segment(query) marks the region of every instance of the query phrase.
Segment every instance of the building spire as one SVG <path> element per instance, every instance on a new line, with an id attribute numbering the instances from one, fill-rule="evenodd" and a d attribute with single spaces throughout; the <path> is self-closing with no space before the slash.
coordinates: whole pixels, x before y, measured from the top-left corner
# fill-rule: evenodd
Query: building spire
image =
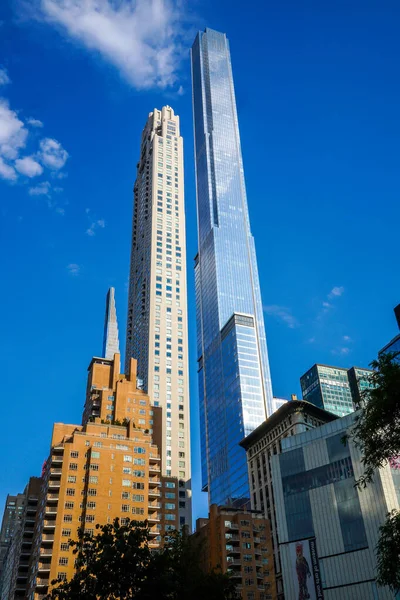
<path id="1" fill-rule="evenodd" d="M 115 290 L 112 286 L 108 291 L 106 299 L 106 306 L 104 330 L 103 345 L 103 357 L 107 359 L 113 359 L 115 353 L 119 353 L 119 343 L 118 326 L 115 301 Z"/>

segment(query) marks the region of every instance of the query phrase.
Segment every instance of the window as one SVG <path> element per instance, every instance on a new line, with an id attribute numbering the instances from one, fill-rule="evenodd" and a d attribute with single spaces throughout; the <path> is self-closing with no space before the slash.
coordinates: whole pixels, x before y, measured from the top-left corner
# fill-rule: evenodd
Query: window
<path id="1" fill-rule="evenodd" d="M 175 510 L 175 504 L 173 503 L 165 503 L 165 508 L 168 510 Z"/>
<path id="2" fill-rule="evenodd" d="M 65 537 L 70 537 L 71 535 L 71 529 L 62 529 L 62 536 Z"/>
<path id="3" fill-rule="evenodd" d="M 70 455 L 72 459 L 73 458 L 77 458 L 79 456 L 79 452 L 77 451 L 71 451 Z"/>
<path id="4" fill-rule="evenodd" d="M 75 494 L 75 489 L 71 488 L 67 488 L 66 491 L 66 495 L 69 496 L 74 496 Z"/>
<path id="5" fill-rule="evenodd" d="M 136 514 L 143 515 L 144 513 L 144 508 L 140 507 L 132 507 L 132 514 Z"/>
<path id="6" fill-rule="evenodd" d="M 77 470 L 78 468 L 78 464 L 76 463 L 70 463 L 69 465 L 69 469 L 72 470 Z"/>
<path id="7" fill-rule="evenodd" d="M 58 563 L 61 567 L 62 566 L 68 565 L 68 557 L 60 557 Z"/>
<path id="8" fill-rule="evenodd" d="M 74 507 L 74 503 L 72 502 L 65 502 L 64 508 L 65 507 L 67 509 L 73 509 Z"/>
<path id="9" fill-rule="evenodd" d="M 132 456 L 130 455 L 124 455 L 123 460 L 124 462 L 128 462 L 132 463 Z"/>
<path id="10" fill-rule="evenodd" d="M 175 515 L 173 514 L 166 514 L 165 517 L 166 520 L 175 520 Z"/>
<path id="11" fill-rule="evenodd" d="M 61 580 L 62 581 L 66 580 L 66 572 L 58 572 L 57 575 L 57 579 Z"/>
<path id="12" fill-rule="evenodd" d="M 93 515 L 86 515 L 85 518 L 85 522 L 94 522 L 95 518 L 95 516 Z"/>
<path id="13" fill-rule="evenodd" d="M 61 543 L 60 547 L 60 551 L 65 552 L 63 551 L 68 551 L 69 549 L 69 544 L 67 543 Z"/>
<path id="14" fill-rule="evenodd" d="M 72 522 L 72 515 L 70 514 L 65 514 L 63 518 L 63 521 L 66 522 Z"/>
<path id="15" fill-rule="evenodd" d="M 97 490 L 95 489 L 89 488 L 88 491 L 88 495 L 92 496 L 96 496 L 97 494 Z"/>
<path id="16" fill-rule="evenodd" d="M 87 503 L 87 508 L 90 509 L 95 509 L 96 507 L 96 502 L 90 501 L 88 502 Z"/>
<path id="17" fill-rule="evenodd" d="M 98 477 L 96 476 L 89 476 L 89 483 L 95 484 L 93 483 L 98 483 Z"/>
<path id="18" fill-rule="evenodd" d="M 121 511 L 124 512 L 130 512 L 130 506 L 126 504 L 123 504 L 121 507 Z"/>
<path id="19" fill-rule="evenodd" d="M 126 487 L 130 487 L 131 485 L 131 481 L 127 479 L 123 479 L 122 482 L 122 486 Z"/>
<path id="20" fill-rule="evenodd" d="M 92 451 L 91 456 L 93 458 L 100 458 L 100 452 L 98 451 Z"/>

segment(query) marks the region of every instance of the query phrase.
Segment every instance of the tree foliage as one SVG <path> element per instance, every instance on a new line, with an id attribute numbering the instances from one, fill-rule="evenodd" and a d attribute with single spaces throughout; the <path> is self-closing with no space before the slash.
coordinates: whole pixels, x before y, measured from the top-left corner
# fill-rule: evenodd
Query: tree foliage
<path id="1" fill-rule="evenodd" d="M 364 472 L 355 484 L 360 488 L 365 488 L 373 479 L 374 471 L 388 464 L 389 460 L 400 457 L 400 353 L 379 354 L 378 359 L 370 363 L 373 370 L 370 380 L 374 387 L 363 392 L 355 425 L 349 435 L 361 452 Z M 385 523 L 380 527 L 380 535 L 376 549 L 377 557 L 377 583 L 382 586 L 388 586 L 396 594 L 400 589 L 400 511 L 394 510 L 387 515 Z"/>
<path id="2" fill-rule="evenodd" d="M 206 574 L 200 567 L 200 546 L 185 533 L 172 532 L 166 540 L 163 548 L 155 552 L 151 551 L 148 544 L 151 538 L 146 522 L 127 521 L 127 525 L 120 525 L 118 517 L 112 524 L 97 526 L 99 532 L 92 536 L 79 529 L 77 541 L 69 541 L 76 556 L 76 573 L 70 581 L 52 580 L 53 587 L 46 600 L 154 600 L 204 600 L 235 600 L 239 598 L 234 584 L 228 575 L 215 571 Z"/>
<path id="3" fill-rule="evenodd" d="M 377 564 L 378 576 L 376 580 L 379 586 L 388 586 L 396 594 L 400 589 L 400 511 L 393 510 L 388 516 L 383 526 L 380 527 L 380 535 L 377 547 Z"/>
<path id="4" fill-rule="evenodd" d="M 396 359 L 400 353 L 379 354 L 378 359 L 370 363 L 373 370 L 370 380 L 374 387 L 363 392 L 361 405 L 357 408 L 361 409 L 354 426 L 350 434 L 355 444 L 361 450 L 364 472 L 357 482 L 358 487 L 364 487 L 373 480 L 374 471 L 386 465 L 390 459 L 400 454 L 400 362 Z"/>

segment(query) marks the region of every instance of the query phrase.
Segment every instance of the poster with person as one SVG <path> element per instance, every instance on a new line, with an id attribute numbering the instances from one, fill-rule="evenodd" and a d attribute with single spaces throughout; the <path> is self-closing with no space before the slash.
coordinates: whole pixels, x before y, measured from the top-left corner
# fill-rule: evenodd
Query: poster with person
<path id="1" fill-rule="evenodd" d="M 320 600 L 324 598 L 321 581 L 319 567 L 315 538 L 312 538 L 289 543 L 290 551 L 289 553 L 291 566 L 296 593 L 294 600 Z"/>

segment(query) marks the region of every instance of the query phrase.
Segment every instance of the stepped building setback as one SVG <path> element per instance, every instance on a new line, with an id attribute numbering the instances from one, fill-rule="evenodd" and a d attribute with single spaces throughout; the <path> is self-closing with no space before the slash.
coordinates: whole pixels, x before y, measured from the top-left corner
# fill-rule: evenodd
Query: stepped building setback
<path id="1" fill-rule="evenodd" d="M 86 403 L 82 425 L 54 424 L 50 453 L 44 470 L 42 494 L 39 509 L 40 515 L 34 536 L 33 563 L 30 575 L 30 598 L 39 599 L 48 592 L 50 582 L 55 578 L 70 579 L 74 572 L 74 556 L 68 544 L 68 539 L 76 539 L 79 526 L 94 534 L 96 524 L 110 523 L 118 516 L 123 524 L 125 519 L 148 520 L 152 537 L 151 548 L 160 546 L 162 534 L 178 526 L 178 478 L 161 476 L 161 460 L 157 445 L 153 443 L 154 422 L 161 419 L 161 415 L 155 415 L 148 396 L 137 387 L 136 362 L 131 358 L 129 371 L 125 375 L 120 373 L 120 357 L 117 353 L 113 359 L 93 358 L 89 368 Z"/>

